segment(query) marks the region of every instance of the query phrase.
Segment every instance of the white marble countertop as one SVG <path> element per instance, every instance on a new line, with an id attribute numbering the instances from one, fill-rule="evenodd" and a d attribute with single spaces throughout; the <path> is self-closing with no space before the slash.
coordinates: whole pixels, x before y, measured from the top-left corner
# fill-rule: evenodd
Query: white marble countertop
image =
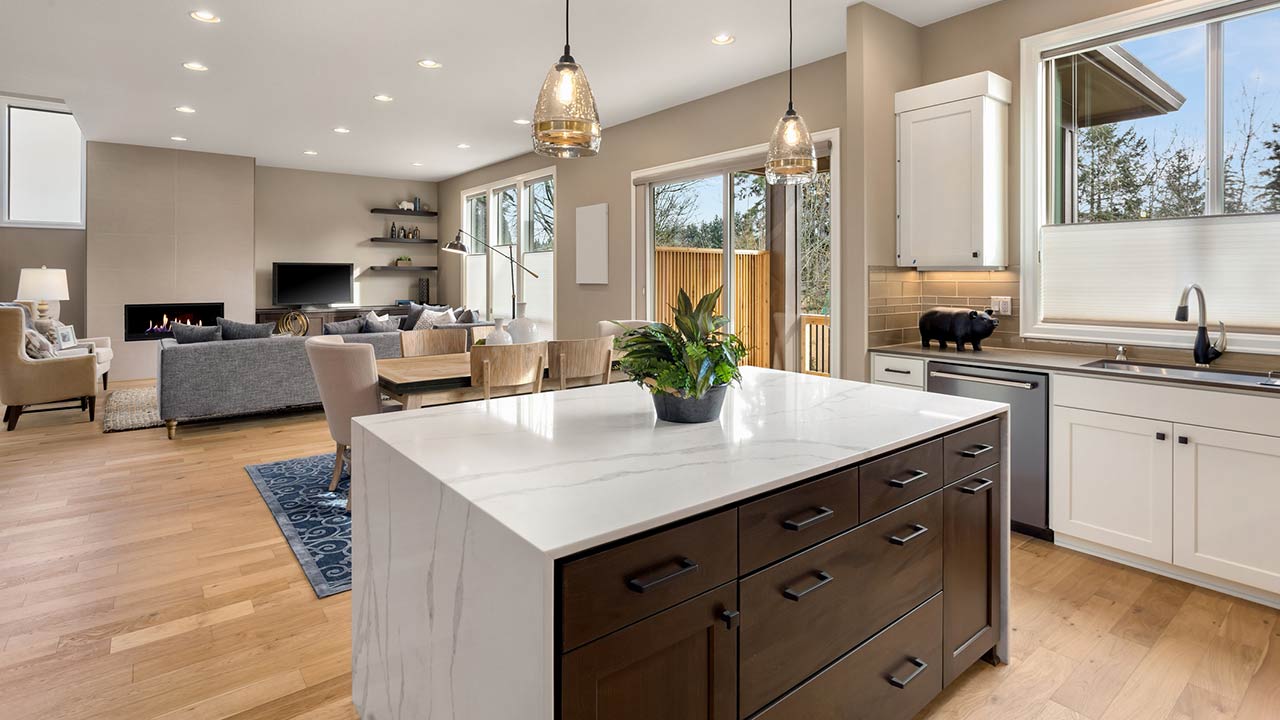
<path id="1" fill-rule="evenodd" d="M 478 509 L 511 530 L 544 555 L 554 559 L 713 509 L 1000 414 L 1007 405 L 757 368 L 743 368 L 743 384 L 730 390 L 720 421 L 692 426 L 657 421 L 649 395 L 631 382 L 476 402 L 359 418 L 354 421 Z"/>

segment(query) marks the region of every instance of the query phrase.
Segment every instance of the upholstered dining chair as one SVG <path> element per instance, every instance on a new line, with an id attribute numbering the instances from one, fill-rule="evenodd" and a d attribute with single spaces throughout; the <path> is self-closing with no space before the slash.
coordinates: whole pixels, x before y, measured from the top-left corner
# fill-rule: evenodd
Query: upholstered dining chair
<path id="1" fill-rule="evenodd" d="M 566 389 L 568 381 L 600 377 L 600 384 L 608 384 L 612 367 L 613 336 L 603 336 L 597 338 L 574 340 L 556 340 L 547 342 L 549 378 L 552 382 L 556 382 L 561 390 Z"/>
<path id="2" fill-rule="evenodd" d="M 400 335 L 402 357 L 412 357 L 462 353 L 467 352 L 467 330 L 460 328 L 434 328 L 428 329 L 403 331 Z"/>
<path id="3" fill-rule="evenodd" d="M 9 305 L 0 308 L 0 403 L 5 406 L 4 420 L 8 431 L 14 430 L 20 417 L 28 406 L 79 400 L 80 410 L 88 410 L 90 423 L 94 421 L 96 402 L 96 381 L 99 373 L 96 358 L 81 349 L 77 355 L 36 359 L 28 357 L 25 347 L 26 341 L 25 334 L 29 327 L 29 317 L 24 307 Z M 36 411 L 70 409 L 76 406 L 44 408 Z"/>
<path id="4" fill-rule="evenodd" d="M 485 400 L 491 399 L 493 389 L 532 385 L 532 393 L 540 393 L 547 356 L 547 342 L 541 342 L 509 345 L 477 345 L 472 347 L 470 357 L 472 386 L 483 386 Z"/>
<path id="5" fill-rule="evenodd" d="M 305 344 L 306 353 L 318 388 L 331 436 L 336 445 L 334 468 L 329 492 L 337 491 L 345 457 L 351 444 L 352 418 L 380 413 L 383 408 L 378 383 L 375 352 L 372 345 L 365 343 L 345 343 L 341 336 L 333 335 L 309 337 Z M 349 489 L 348 508 L 350 512 L 352 495 Z"/>

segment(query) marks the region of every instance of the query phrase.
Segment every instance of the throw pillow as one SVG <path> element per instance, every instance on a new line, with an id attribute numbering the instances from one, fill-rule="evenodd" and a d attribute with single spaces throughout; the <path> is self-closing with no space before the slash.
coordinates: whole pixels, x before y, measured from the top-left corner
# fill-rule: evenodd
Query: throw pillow
<path id="1" fill-rule="evenodd" d="M 424 310 L 418 322 L 414 325 L 413 329 L 418 330 L 427 329 L 456 322 L 452 309 L 446 307 L 443 311 L 435 311 L 428 309 Z"/>
<path id="2" fill-rule="evenodd" d="M 58 343 L 57 335 L 58 329 L 65 326 L 65 324 L 56 319 L 51 319 L 45 320 L 41 319 L 37 319 L 33 321 L 33 328 L 42 334 L 52 343 Z"/>
<path id="3" fill-rule="evenodd" d="M 400 317 L 392 318 L 388 315 L 378 315 L 375 311 L 371 311 L 363 317 L 363 324 L 361 332 L 366 333 L 375 333 L 396 331 L 400 329 Z"/>
<path id="4" fill-rule="evenodd" d="M 218 317 L 216 321 L 222 332 L 222 340 L 235 340 L 265 338 L 270 336 L 275 326 L 273 323 L 244 323 Z"/>
<path id="5" fill-rule="evenodd" d="M 364 321 L 364 317 L 357 317 L 348 320 L 326 323 L 322 327 L 322 334 L 327 335 L 338 335 L 355 334 L 361 332 Z"/>
<path id="6" fill-rule="evenodd" d="M 28 357 L 32 359 L 45 359 L 57 357 L 57 352 L 55 348 L 47 338 L 39 332 L 33 329 L 24 329 L 25 345 L 25 351 Z"/>
<path id="7" fill-rule="evenodd" d="M 170 330 L 178 344 L 189 344 L 216 341 L 222 340 L 222 329 L 219 325 L 207 326 L 201 326 L 175 322 L 170 324 Z"/>
<path id="8" fill-rule="evenodd" d="M 455 312 L 456 322 L 462 324 L 474 324 L 480 321 L 476 312 L 470 309 L 463 308 Z"/>

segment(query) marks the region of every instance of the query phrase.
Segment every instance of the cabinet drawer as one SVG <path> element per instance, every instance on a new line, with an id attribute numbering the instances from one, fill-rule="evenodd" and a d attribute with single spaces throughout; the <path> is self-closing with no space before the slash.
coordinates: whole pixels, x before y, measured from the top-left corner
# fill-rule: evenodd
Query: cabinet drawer
<path id="1" fill-rule="evenodd" d="M 562 650 L 567 651 L 733 579 L 737 573 L 737 510 L 731 510 L 678 526 L 565 564 L 562 569 L 560 592 L 562 607 Z"/>
<path id="2" fill-rule="evenodd" d="M 898 621 L 757 716 L 755 720 L 911 720 L 942 688 L 942 650 L 943 596 L 939 594 Z"/>
<path id="3" fill-rule="evenodd" d="M 873 381 L 879 383 L 888 383 L 923 388 L 925 384 L 924 379 L 925 362 L 921 359 L 907 358 L 877 354 L 873 354 Z"/>
<path id="4" fill-rule="evenodd" d="M 944 483 L 943 458 L 944 450 L 942 440 L 935 440 L 865 464 L 861 469 L 859 488 L 860 518 L 865 522 L 941 488 Z"/>
<path id="5" fill-rule="evenodd" d="M 937 492 L 740 581 L 741 613 L 739 709 L 744 718 L 943 589 L 943 505 L 941 493 Z"/>
<path id="6" fill-rule="evenodd" d="M 838 471 L 831 475 L 742 506 L 739 511 L 739 559 L 741 571 L 746 573 L 833 536 L 858 524 L 859 512 L 858 467 Z"/>
<path id="7" fill-rule="evenodd" d="M 1000 461 L 1000 420 L 993 419 L 976 426 L 951 434 L 944 438 L 946 477 L 946 483 L 957 481 L 994 464 Z"/>

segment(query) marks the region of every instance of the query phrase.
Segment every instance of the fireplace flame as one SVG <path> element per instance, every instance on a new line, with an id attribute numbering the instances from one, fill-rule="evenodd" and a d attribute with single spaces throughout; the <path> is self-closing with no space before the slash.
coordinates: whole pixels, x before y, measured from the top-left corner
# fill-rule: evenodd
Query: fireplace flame
<path id="1" fill-rule="evenodd" d="M 203 321 L 198 318 L 194 324 L 189 320 L 183 320 L 180 318 L 170 319 L 167 313 L 163 313 L 161 322 L 158 324 L 154 321 L 148 321 L 148 327 L 145 332 L 150 334 L 170 332 L 172 324 L 177 323 L 190 325 L 203 326 Z"/>

